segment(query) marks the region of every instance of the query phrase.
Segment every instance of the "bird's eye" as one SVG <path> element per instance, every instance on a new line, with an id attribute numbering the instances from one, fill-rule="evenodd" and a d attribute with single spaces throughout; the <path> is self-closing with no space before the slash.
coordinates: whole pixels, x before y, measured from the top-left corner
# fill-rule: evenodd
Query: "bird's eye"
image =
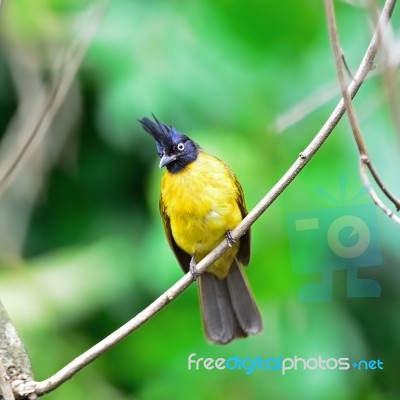
<path id="1" fill-rule="evenodd" d="M 180 151 L 183 151 L 185 147 L 184 143 L 183 142 L 179 142 L 177 145 L 177 149 Z"/>

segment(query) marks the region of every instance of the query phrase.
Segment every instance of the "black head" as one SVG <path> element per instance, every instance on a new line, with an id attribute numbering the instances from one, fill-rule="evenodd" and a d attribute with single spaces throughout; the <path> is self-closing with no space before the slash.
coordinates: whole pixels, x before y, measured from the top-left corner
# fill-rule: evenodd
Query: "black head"
<path id="1" fill-rule="evenodd" d="M 185 135 L 175 130 L 172 126 L 168 126 L 160 122 L 153 116 L 156 122 L 154 122 L 147 118 L 143 118 L 139 121 L 146 132 L 147 132 L 156 140 L 158 154 L 160 158 L 160 168 L 166 166 L 169 172 L 174 173 L 182 171 L 187 165 L 196 160 L 198 154 L 199 146 Z"/>

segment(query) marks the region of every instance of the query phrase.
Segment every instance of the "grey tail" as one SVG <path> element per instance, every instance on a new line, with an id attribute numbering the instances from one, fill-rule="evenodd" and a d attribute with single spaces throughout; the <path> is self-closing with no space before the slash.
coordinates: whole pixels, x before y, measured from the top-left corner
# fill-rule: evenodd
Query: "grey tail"
<path id="1" fill-rule="evenodd" d="M 245 337 L 260 333 L 263 329 L 261 317 L 255 302 L 245 275 L 237 260 L 235 259 L 226 278 L 221 280 L 214 275 L 208 272 L 203 273 L 199 278 L 199 290 L 201 307 L 205 332 L 209 340 L 218 344 L 226 344 L 237 338 Z"/>

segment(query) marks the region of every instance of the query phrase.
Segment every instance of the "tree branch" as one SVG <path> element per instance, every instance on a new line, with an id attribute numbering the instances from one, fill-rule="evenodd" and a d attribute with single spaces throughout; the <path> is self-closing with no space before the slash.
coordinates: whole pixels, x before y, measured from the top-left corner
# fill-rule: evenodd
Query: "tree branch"
<path id="1" fill-rule="evenodd" d="M 195 280 L 189 272 L 146 308 L 124 325 L 71 362 L 51 377 L 41 382 L 36 382 L 36 392 L 39 396 L 55 389 L 110 348 L 114 346 L 150 319 L 186 289 Z M 232 232 L 232 238 L 238 240 L 278 197 L 295 178 L 320 148 L 339 122 L 345 111 L 345 106 L 342 99 L 324 125 L 311 142 L 285 174 L 256 206 Z M 371 69 L 378 47 L 377 35 L 375 33 L 355 76 L 355 80 L 349 86 L 349 94 L 352 99 L 361 86 L 365 78 Z M 216 248 L 197 264 L 196 273 L 202 273 L 229 248 L 228 244 L 225 239 Z M 396 2 L 395 0 L 387 0 L 383 9 L 380 23 L 385 24 L 389 20 Z"/>
<path id="2" fill-rule="evenodd" d="M 10 389 L 17 397 L 28 397 L 33 400 L 37 397 L 34 390 L 34 383 L 31 365 L 27 352 L 16 330 L 3 305 L 0 300 L 0 389 L 5 399 L 15 399 L 8 394 Z"/>
<path id="3" fill-rule="evenodd" d="M 360 172 L 363 182 L 376 205 L 381 209 L 392 219 L 400 225 L 400 218 L 380 200 L 368 178 L 366 168 L 368 168 L 376 182 L 382 191 L 395 206 L 397 210 L 400 210 L 400 201 L 387 190 L 372 164 L 368 152 L 367 148 L 360 129 L 352 103 L 351 96 L 346 86 L 345 79 L 342 67 L 342 53 L 339 40 L 334 9 L 333 0 L 325 0 L 325 5 L 329 30 L 339 82 L 346 110 L 353 134 L 357 144 L 358 150 L 360 154 Z M 376 49 L 381 41 L 382 35 L 382 25 L 388 21 L 382 19 L 378 21 L 376 31 L 374 37 L 376 41 Z M 393 0 L 392 12 L 397 0 Z"/>

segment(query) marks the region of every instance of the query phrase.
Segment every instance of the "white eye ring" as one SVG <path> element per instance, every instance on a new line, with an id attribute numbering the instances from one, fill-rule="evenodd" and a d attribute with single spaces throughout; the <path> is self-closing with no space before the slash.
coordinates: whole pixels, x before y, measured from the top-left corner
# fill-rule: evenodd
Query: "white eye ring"
<path id="1" fill-rule="evenodd" d="M 177 146 L 177 148 L 179 151 L 183 151 L 185 147 L 184 143 L 180 142 L 179 142 Z"/>

